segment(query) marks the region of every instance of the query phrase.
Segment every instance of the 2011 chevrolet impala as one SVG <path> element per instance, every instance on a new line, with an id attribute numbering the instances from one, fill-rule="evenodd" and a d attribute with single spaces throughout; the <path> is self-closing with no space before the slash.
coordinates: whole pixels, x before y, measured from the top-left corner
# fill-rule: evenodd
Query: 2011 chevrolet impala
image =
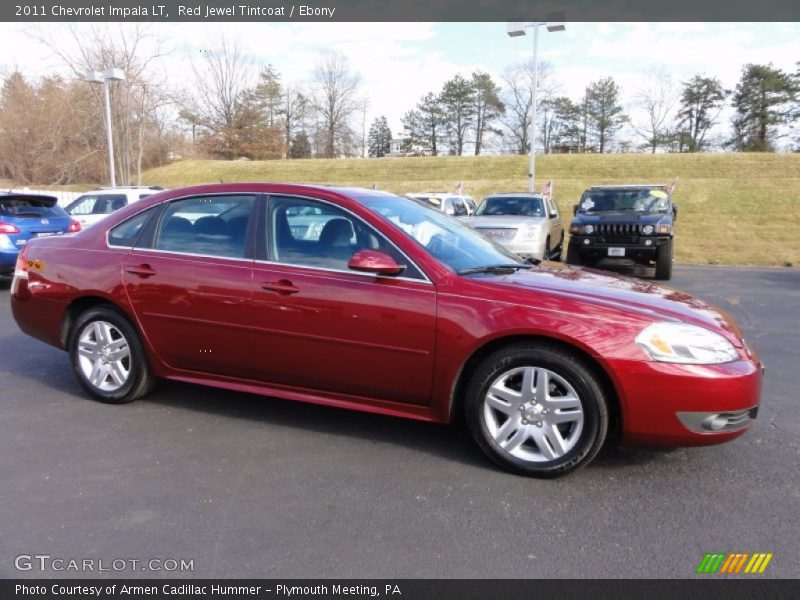
<path id="1" fill-rule="evenodd" d="M 498 464 L 516 473 L 539 476 L 561 475 L 591 462 L 610 433 L 627 445 L 673 446 L 717 444 L 737 437 L 750 427 L 758 408 L 762 375 L 759 357 L 747 346 L 737 325 L 722 311 L 688 294 L 648 282 L 558 263 L 528 263 L 454 219 L 401 197 L 372 190 L 273 184 L 223 184 L 162 192 L 118 211 L 99 224 L 73 236 L 33 239 L 20 254 L 10 295 L 14 317 L 25 333 L 68 351 L 77 378 L 90 394 L 105 402 L 124 403 L 144 395 L 161 378 L 428 421 L 447 422 L 462 414 L 477 444 Z"/>

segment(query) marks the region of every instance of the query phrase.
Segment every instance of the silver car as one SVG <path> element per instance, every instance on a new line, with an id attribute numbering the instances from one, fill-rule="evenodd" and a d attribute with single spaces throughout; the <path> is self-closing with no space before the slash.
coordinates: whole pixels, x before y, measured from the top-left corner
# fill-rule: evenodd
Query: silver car
<path id="1" fill-rule="evenodd" d="M 487 196 L 481 203 L 473 216 L 462 220 L 466 224 L 521 256 L 548 260 L 560 258 L 564 235 L 564 229 L 562 219 L 553 200 L 540 194 L 520 193 L 506 193 Z"/>

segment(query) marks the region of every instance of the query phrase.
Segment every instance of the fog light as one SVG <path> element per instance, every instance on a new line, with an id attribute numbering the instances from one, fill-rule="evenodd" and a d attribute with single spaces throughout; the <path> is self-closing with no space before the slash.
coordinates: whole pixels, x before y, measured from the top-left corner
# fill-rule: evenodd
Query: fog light
<path id="1" fill-rule="evenodd" d="M 588 245 L 590 244 L 590 240 L 588 239 L 584 239 L 584 245 Z"/>
<path id="2" fill-rule="evenodd" d="M 644 242 L 646 246 L 651 246 L 652 244 L 652 240 L 650 239 L 648 239 Z"/>

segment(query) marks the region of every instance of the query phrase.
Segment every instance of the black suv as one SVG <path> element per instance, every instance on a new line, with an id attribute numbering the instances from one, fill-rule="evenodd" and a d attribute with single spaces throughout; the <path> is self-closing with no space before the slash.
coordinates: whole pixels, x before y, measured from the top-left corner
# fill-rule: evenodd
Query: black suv
<path id="1" fill-rule="evenodd" d="M 677 216 L 677 208 L 671 201 L 671 187 L 667 185 L 640 184 L 627 185 L 593 186 L 583 193 L 579 202 L 574 208 L 574 217 L 570 226 L 571 236 L 568 247 L 566 261 L 570 264 L 593 266 L 603 259 L 623 259 L 647 266 L 655 265 L 655 279 L 667 280 L 671 277 L 673 258 L 673 223 Z"/>

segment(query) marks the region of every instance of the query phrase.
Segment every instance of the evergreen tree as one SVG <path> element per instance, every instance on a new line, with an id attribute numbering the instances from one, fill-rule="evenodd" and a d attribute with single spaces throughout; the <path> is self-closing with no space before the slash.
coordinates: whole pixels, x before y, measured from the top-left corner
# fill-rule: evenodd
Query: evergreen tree
<path id="1" fill-rule="evenodd" d="M 732 144 L 735 149 L 741 151 L 774 151 L 774 141 L 779 136 L 778 127 L 789 122 L 792 114 L 798 91 L 796 83 L 791 75 L 771 65 L 761 65 L 749 64 L 744 66 L 741 78 L 733 94 L 732 103 L 736 112 L 732 119 L 734 134 Z"/>
<path id="2" fill-rule="evenodd" d="M 715 123 L 724 104 L 727 94 L 719 80 L 712 77 L 705 77 L 698 74 L 688 81 L 682 83 L 683 87 L 678 115 L 679 122 L 678 135 L 678 149 L 682 152 L 701 152 L 707 145 L 706 136 Z"/>
<path id="3" fill-rule="evenodd" d="M 309 158 L 311 157 L 311 144 L 307 135 L 304 131 L 299 131 L 294 137 L 291 143 L 289 154 L 290 158 L 294 159 Z"/>
<path id="4" fill-rule="evenodd" d="M 444 113 L 440 97 L 433 93 L 428 93 L 418 103 L 416 109 L 408 112 L 402 119 L 403 126 L 407 137 L 405 147 L 407 153 L 421 152 L 428 155 L 437 156 L 441 149 L 441 142 L 445 127 Z"/>
<path id="5" fill-rule="evenodd" d="M 391 147 L 392 134 L 385 116 L 380 116 L 374 120 L 369 130 L 368 139 L 368 152 L 370 157 L 375 158 L 383 157 L 389 154 Z"/>
<path id="6" fill-rule="evenodd" d="M 474 125 L 476 116 L 475 109 L 475 90 L 472 84 L 460 75 L 456 76 L 445 83 L 440 98 L 444 119 L 445 129 L 449 139 L 451 154 L 462 155 L 466 144 L 467 133 Z"/>
<path id="7" fill-rule="evenodd" d="M 585 103 L 587 135 L 592 135 L 597 143 L 597 151 L 601 153 L 605 152 L 621 126 L 627 119 L 619 102 L 620 90 L 612 77 L 607 77 L 596 81 L 587 86 L 584 99 Z"/>
<path id="8" fill-rule="evenodd" d="M 265 122 L 267 126 L 272 127 L 279 124 L 283 100 L 283 91 L 280 79 L 280 74 L 274 69 L 272 65 L 267 65 L 260 73 L 254 92 L 255 99 L 263 112 Z"/>
<path id="9" fill-rule="evenodd" d="M 484 141 L 486 131 L 498 133 L 492 126 L 493 122 L 505 111 L 505 107 L 499 96 L 500 89 L 494 82 L 489 74 L 477 71 L 472 74 L 471 83 L 474 93 L 475 137 L 475 148 L 474 152 L 476 156 L 480 154 Z"/>

